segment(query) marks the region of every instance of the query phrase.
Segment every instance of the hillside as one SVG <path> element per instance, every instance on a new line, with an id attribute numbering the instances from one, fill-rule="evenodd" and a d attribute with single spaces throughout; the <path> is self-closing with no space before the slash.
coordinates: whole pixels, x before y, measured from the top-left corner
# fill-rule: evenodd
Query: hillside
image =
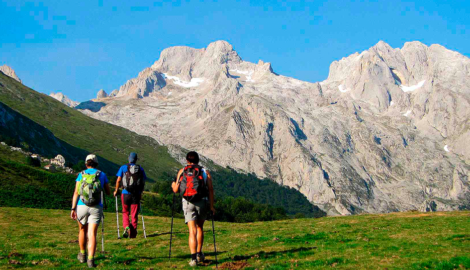
<path id="1" fill-rule="evenodd" d="M 362 215 L 343 217 L 334 217 L 240 224 L 215 222 L 219 269 L 323 269 L 327 268 L 344 269 L 470 269 L 470 235 L 468 230 L 470 223 L 468 211 L 455 212 L 423 213 L 413 212 L 378 215 Z M 47 269 L 53 268 L 81 269 L 75 258 L 78 251 L 76 222 L 69 218 L 69 211 L 8 208 L 0 208 L 0 217 L 3 221 L 0 226 L 0 268 L 34 267 L 34 269 Z M 116 222 L 114 213 L 108 213 L 105 218 L 105 254 L 97 254 L 96 262 L 101 269 L 160 269 L 181 268 L 188 269 L 187 228 L 182 219 L 175 219 L 172 252 L 172 260 L 168 261 L 170 218 L 154 217 L 145 217 L 147 240 L 143 239 L 141 228 L 137 240 L 116 239 Z M 211 227 L 208 223 L 205 228 L 206 238 L 204 249 L 208 260 L 207 269 L 215 268 Z M 99 243 L 96 250 L 102 250 Z M 101 228 L 98 233 L 100 241 Z"/>
<path id="2" fill-rule="evenodd" d="M 149 177 L 154 180 L 161 179 L 166 179 L 181 165 L 169 155 L 166 147 L 160 145 L 152 139 L 147 137 L 138 135 L 125 129 L 88 117 L 77 111 L 46 95 L 39 93 L 0 73 L 0 101 L 19 113 L 51 131 L 55 137 L 87 153 L 94 153 L 103 159 L 109 161 L 109 165 L 100 169 L 113 175 L 117 172 L 118 166 L 126 163 L 128 154 L 132 151 L 139 153 L 139 161 L 146 170 Z M 78 160 L 84 159 L 86 155 L 74 158 Z M 62 153 L 57 148 L 57 154 Z"/>
<path id="3" fill-rule="evenodd" d="M 154 139 L 136 134 L 127 130 L 89 117 L 63 104 L 48 96 L 38 93 L 31 89 L 0 73 L 0 137 L 16 143 L 33 152 L 49 157 L 59 154 L 63 154 L 68 162 L 75 163 L 83 159 L 89 152 L 98 154 L 100 162 L 99 168 L 112 177 L 118 171 L 118 166 L 127 162 L 127 154 L 132 151 L 139 153 L 139 162 L 145 169 L 152 182 L 164 182 L 168 193 L 169 187 L 168 182 L 173 179 L 181 164 L 169 155 L 167 148 L 158 144 Z M 216 195 L 221 200 L 225 197 L 243 197 L 255 203 L 281 207 L 290 215 L 300 214 L 309 217 L 324 216 L 323 212 L 309 202 L 301 193 L 296 190 L 281 186 L 269 180 L 261 181 L 252 175 L 241 174 L 232 170 L 213 165 L 211 161 L 207 161 L 213 171 Z M 33 178 L 27 169 L 26 178 Z M 49 206 L 45 208 L 62 208 Z M 41 208 L 45 206 L 36 205 Z"/>

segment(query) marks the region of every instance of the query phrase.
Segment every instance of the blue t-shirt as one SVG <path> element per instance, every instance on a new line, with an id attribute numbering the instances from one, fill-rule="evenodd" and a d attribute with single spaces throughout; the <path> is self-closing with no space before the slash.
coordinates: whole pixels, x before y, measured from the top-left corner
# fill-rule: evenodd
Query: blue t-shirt
<path id="1" fill-rule="evenodd" d="M 104 191 L 104 186 L 105 184 L 110 183 L 109 182 L 104 172 L 100 172 L 99 177 L 100 182 L 103 189 Z M 91 168 L 86 170 L 85 169 L 85 173 L 89 174 L 93 174 L 96 173 L 97 169 Z M 82 173 L 80 173 L 75 181 L 78 182 L 82 179 Z M 80 197 L 78 200 L 77 206 L 80 205 L 86 205 L 81 201 Z M 101 201 L 100 202 L 100 206 L 102 207 L 103 205 Z"/>
<path id="2" fill-rule="evenodd" d="M 122 180 L 124 176 L 124 174 L 129 170 L 127 169 L 128 165 L 128 164 L 121 166 L 117 174 L 116 175 L 117 177 L 121 177 Z M 143 177 L 144 182 L 147 178 L 147 177 L 143 168 L 143 167 L 140 166 L 141 171 L 142 169 Z M 123 189 L 122 192 L 122 194 L 133 194 L 125 189 Z M 134 163 L 130 163 L 131 165 L 135 165 Z"/>

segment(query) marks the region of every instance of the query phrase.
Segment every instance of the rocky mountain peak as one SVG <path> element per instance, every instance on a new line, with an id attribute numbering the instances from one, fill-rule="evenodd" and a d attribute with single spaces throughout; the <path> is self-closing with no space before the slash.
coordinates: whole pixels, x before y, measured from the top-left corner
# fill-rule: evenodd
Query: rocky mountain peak
<path id="1" fill-rule="evenodd" d="M 23 83 L 22 82 L 19 77 L 18 77 L 13 69 L 5 64 L 2 66 L 0 66 L 0 71 L 4 73 L 6 75 L 16 80 L 21 83 Z"/>
<path id="2" fill-rule="evenodd" d="M 67 97 L 67 96 L 60 92 L 56 93 L 52 92 L 49 96 L 50 96 L 68 106 L 73 108 L 77 106 L 80 103 L 75 101 L 74 101 Z"/>
<path id="3" fill-rule="evenodd" d="M 209 44 L 205 51 L 204 55 L 203 60 L 213 59 L 217 60 L 213 63 L 216 64 L 223 64 L 229 62 L 233 62 L 237 63 L 241 61 L 241 59 L 235 50 L 234 50 L 232 45 L 225 41 L 221 41 L 216 41 Z"/>
<path id="4" fill-rule="evenodd" d="M 108 97 L 108 95 L 105 90 L 101 89 L 100 89 L 97 94 L 97 99 L 99 99 Z"/>
<path id="5" fill-rule="evenodd" d="M 119 91 L 120 90 L 114 89 L 109 95 L 109 97 L 114 97 L 118 95 Z"/>
<path id="6" fill-rule="evenodd" d="M 216 41 L 208 45 L 207 48 L 197 49 L 184 46 L 179 46 L 168 48 L 162 51 L 159 60 L 152 65 L 153 70 L 172 76 L 177 76 L 180 80 L 188 82 L 193 78 L 211 78 L 217 75 L 223 67 L 223 65 L 230 62 L 235 63 L 239 63 L 242 61 L 235 50 L 234 50 L 232 45 L 225 41 Z"/>

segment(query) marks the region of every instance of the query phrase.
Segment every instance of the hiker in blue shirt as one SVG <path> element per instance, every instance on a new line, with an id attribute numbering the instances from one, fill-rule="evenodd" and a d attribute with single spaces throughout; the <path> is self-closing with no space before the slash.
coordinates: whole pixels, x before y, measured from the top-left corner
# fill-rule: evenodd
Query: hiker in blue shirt
<path id="1" fill-rule="evenodd" d="M 115 198 L 119 192 L 119 188 L 122 182 L 123 189 L 121 197 L 123 213 L 123 226 L 125 229 L 123 235 L 124 238 L 130 237 L 131 238 L 135 238 L 137 234 L 138 217 L 138 213 L 140 209 L 140 203 L 145 184 L 147 178 L 144 170 L 141 166 L 136 164 L 137 160 L 137 154 L 132 152 L 129 156 L 129 163 L 121 167 L 116 175 L 117 177 L 116 186 L 114 194 Z M 129 213 L 132 219 L 131 224 L 129 221 Z"/>
<path id="2" fill-rule="evenodd" d="M 87 169 L 79 174 L 76 180 L 76 185 L 72 201 L 71 218 L 78 221 L 79 229 L 79 241 L 80 251 L 77 258 L 81 263 L 87 262 L 89 268 L 96 267 L 94 263 L 94 256 L 96 248 L 96 239 L 97 231 L 103 215 L 103 204 L 102 199 L 104 199 L 103 191 L 105 191 L 107 195 L 111 194 L 108 181 L 106 174 L 96 169 L 98 165 L 98 160 L 95 154 L 91 154 L 87 156 L 85 161 Z M 87 236 L 88 238 L 88 257 L 86 256 Z"/>

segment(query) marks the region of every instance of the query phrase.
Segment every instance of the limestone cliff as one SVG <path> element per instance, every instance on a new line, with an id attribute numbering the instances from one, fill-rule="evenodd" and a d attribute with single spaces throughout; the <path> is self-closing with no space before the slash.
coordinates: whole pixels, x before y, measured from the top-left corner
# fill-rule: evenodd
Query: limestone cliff
<path id="1" fill-rule="evenodd" d="M 260 60 L 258 64 L 243 61 L 230 44 L 218 40 L 205 48 L 174 47 L 163 50 L 158 61 L 121 87 L 115 97 L 103 100 L 104 105 L 96 111 L 82 110 L 88 115 L 157 139 L 161 143 L 197 150 L 207 157 L 222 165 L 253 173 L 299 190 L 312 202 L 332 215 L 415 210 L 445 210 L 470 208 L 470 147 L 467 141 L 470 136 L 470 59 L 438 45 L 427 46 L 418 42 L 406 43 L 402 49 L 394 49 L 382 41 L 365 52 L 354 54 L 331 64 L 328 79 L 319 83 L 310 83 L 275 74 L 271 65 Z"/>

